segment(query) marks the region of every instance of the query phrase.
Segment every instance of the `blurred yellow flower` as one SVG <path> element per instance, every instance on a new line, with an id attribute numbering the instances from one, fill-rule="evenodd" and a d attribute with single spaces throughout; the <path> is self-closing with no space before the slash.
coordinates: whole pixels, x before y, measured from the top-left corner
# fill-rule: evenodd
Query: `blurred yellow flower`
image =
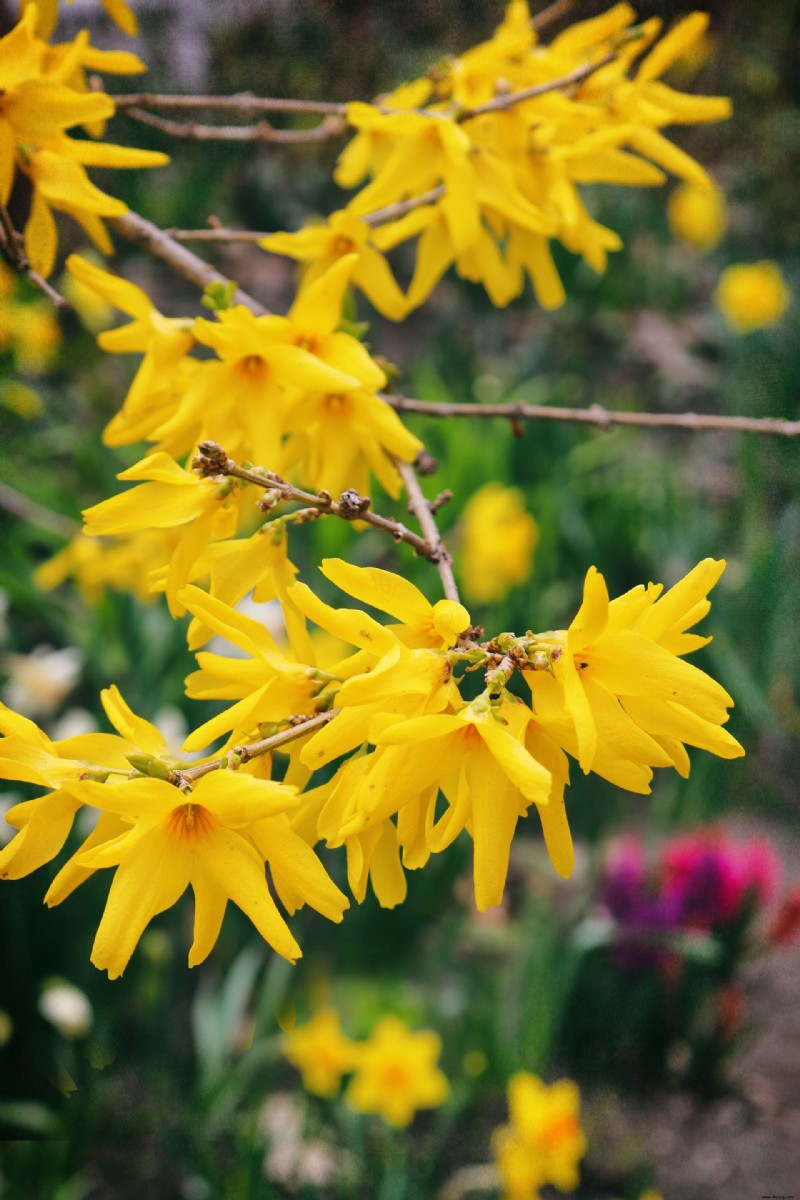
<path id="1" fill-rule="evenodd" d="M 120 29 L 124 33 L 130 36 L 135 36 L 138 30 L 138 22 L 136 16 L 124 0 L 101 0 L 102 5 L 108 15 Z M 35 0 L 35 7 L 37 11 L 36 30 L 40 37 L 49 38 L 55 27 L 58 16 L 58 0 Z M 33 0 L 21 0 L 20 7 L 21 14 L 26 8 L 31 7 Z"/>
<path id="2" fill-rule="evenodd" d="M 313 1094 L 327 1098 L 332 1097 L 338 1092 L 342 1076 L 352 1070 L 355 1046 L 342 1034 L 338 1012 L 330 1008 L 318 1012 L 305 1024 L 294 1029 L 285 1039 L 285 1057 L 301 1072 L 304 1088 Z"/>
<path id="3" fill-rule="evenodd" d="M 42 399 L 37 392 L 23 384 L 15 381 L 4 381 L 0 389 L 0 405 L 11 411 L 26 420 L 37 419 L 44 412 L 44 405 Z"/>
<path id="4" fill-rule="evenodd" d="M 548 1087 L 537 1077 L 526 1072 L 519 1072 L 510 1078 L 508 1090 L 510 1124 L 495 1129 L 492 1141 L 492 1148 L 503 1184 L 503 1200 L 538 1200 L 540 1187 L 550 1184 L 565 1192 L 575 1190 L 579 1181 L 578 1163 L 586 1149 L 586 1140 L 579 1122 L 579 1091 L 576 1084 L 568 1080 L 560 1080 Z"/>
<path id="5" fill-rule="evenodd" d="M 670 193 L 667 208 L 670 227 L 674 236 L 685 243 L 703 252 L 710 251 L 716 247 L 726 232 L 727 223 L 725 199 L 718 189 L 706 190 L 689 183 L 681 183 Z"/>
<path id="6" fill-rule="evenodd" d="M 413 1032 L 396 1016 L 389 1015 L 381 1019 L 375 1026 L 369 1039 L 355 1049 L 355 1073 L 345 1094 L 345 1100 L 355 1111 L 378 1114 L 389 1124 L 398 1128 L 409 1126 L 417 1110 L 439 1107 L 447 1097 L 450 1088 L 446 1077 L 436 1065 L 441 1049 L 441 1042 L 437 1034 L 430 1030 Z"/>
<path id="7" fill-rule="evenodd" d="M 473 603 L 494 603 L 502 601 L 512 587 L 526 581 L 531 574 L 533 552 L 538 540 L 538 527 L 533 517 L 525 510 L 521 491 L 492 482 L 477 490 L 466 504 L 463 516 L 464 537 L 461 564 L 462 585 L 466 598 Z"/>
<path id="8" fill-rule="evenodd" d="M 729 267 L 723 272 L 714 297 L 717 306 L 733 329 L 742 334 L 776 324 L 790 303 L 792 296 L 778 265 L 774 261 L 763 260 L 752 264 L 737 264 Z"/>

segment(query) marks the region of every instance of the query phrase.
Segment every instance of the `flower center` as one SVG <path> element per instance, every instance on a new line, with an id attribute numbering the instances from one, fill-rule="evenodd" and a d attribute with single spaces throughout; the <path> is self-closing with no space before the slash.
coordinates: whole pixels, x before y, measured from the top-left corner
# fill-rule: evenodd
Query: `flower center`
<path id="1" fill-rule="evenodd" d="M 255 354 L 251 354 L 239 360 L 236 365 L 237 374 L 251 382 L 259 382 L 265 378 L 267 371 L 267 365 L 264 359 L 259 355 Z"/>
<path id="2" fill-rule="evenodd" d="M 176 808 L 170 813 L 168 820 L 168 831 L 182 839 L 187 839 L 196 841 L 201 837 L 207 836 L 214 827 L 214 821 L 209 811 L 201 805 L 189 802 Z"/>
<path id="3" fill-rule="evenodd" d="M 353 251 L 357 248 L 351 238 L 340 235 L 335 238 L 332 249 L 334 254 L 338 256 L 343 256 Z"/>

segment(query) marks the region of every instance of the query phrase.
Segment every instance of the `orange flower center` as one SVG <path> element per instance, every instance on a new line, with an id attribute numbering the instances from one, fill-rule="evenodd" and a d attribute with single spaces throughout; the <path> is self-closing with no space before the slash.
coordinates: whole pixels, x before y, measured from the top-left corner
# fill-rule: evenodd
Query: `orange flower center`
<path id="1" fill-rule="evenodd" d="M 264 379 L 267 373 L 267 365 L 264 359 L 259 355 L 255 354 L 251 354 L 239 360 L 236 364 L 236 368 L 237 374 L 251 382 L 259 382 Z"/>
<path id="2" fill-rule="evenodd" d="M 555 1117 L 545 1125 L 541 1132 L 541 1141 L 546 1151 L 553 1152 L 557 1150 L 566 1142 L 574 1139 L 579 1132 L 579 1126 L 574 1114 L 564 1114 Z"/>
<path id="3" fill-rule="evenodd" d="M 355 244 L 350 238 L 340 235 L 334 239 L 332 250 L 335 255 L 340 256 L 353 252 L 356 248 Z"/>
<path id="4" fill-rule="evenodd" d="M 396 1090 L 401 1090 L 407 1087 L 409 1080 L 409 1073 L 407 1064 L 402 1062 L 387 1063 L 383 1069 L 382 1075 L 385 1086 L 389 1089 Z"/>
<path id="5" fill-rule="evenodd" d="M 209 811 L 201 805 L 189 802 L 176 808 L 170 813 L 168 820 L 168 831 L 182 839 L 197 840 L 201 837 L 208 835 L 214 826 L 214 821 Z"/>

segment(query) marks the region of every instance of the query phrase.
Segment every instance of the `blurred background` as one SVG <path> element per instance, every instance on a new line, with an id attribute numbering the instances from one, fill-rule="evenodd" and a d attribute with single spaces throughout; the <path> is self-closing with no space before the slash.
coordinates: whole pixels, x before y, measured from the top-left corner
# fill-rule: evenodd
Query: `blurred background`
<path id="1" fill-rule="evenodd" d="M 706 555 L 729 562 L 702 630 L 715 638 L 695 659 L 736 697 L 730 728 L 748 754 L 732 764 L 693 751 L 691 778 L 657 777 L 651 797 L 631 796 L 574 769 L 568 803 L 579 859 L 571 881 L 555 878 L 532 823 L 520 823 L 504 905 L 480 916 L 471 907 L 469 843 L 461 840 L 408 879 L 408 901 L 388 912 L 371 895 L 336 928 L 305 912 L 292 922 L 305 955 L 294 969 L 272 955 L 237 912 L 229 911 L 217 949 L 202 969 L 186 970 L 190 904 L 154 921 L 121 981 L 110 983 L 87 960 L 108 883 L 102 871 L 54 911 L 40 904 L 56 864 L 2 890 L 0 929 L 0 1195 L 15 1200 L 173 1200 L 338 1197 L 421 1200 L 498 1193 L 463 1170 L 489 1162 L 491 1130 L 506 1120 L 506 1080 L 518 1069 L 578 1082 L 588 1148 L 576 1194 L 594 1200 L 662 1195 L 691 1200 L 790 1194 L 797 1183 L 800 1092 L 798 825 L 800 474 L 796 440 L 717 432 L 602 430 L 556 423 L 442 421 L 406 418 L 439 464 L 425 489 L 455 493 L 439 515 L 473 617 L 491 632 L 564 627 L 576 611 L 587 566 L 597 564 L 615 595 L 644 580 L 672 583 Z M 591 189 L 590 209 L 625 241 L 601 278 L 556 249 L 569 300 L 560 311 L 543 312 L 529 292 L 499 312 L 479 289 L 449 275 L 422 309 L 396 326 L 357 301 L 371 347 L 399 367 L 399 391 L 428 400 L 524 401 L 555 406 L 798 417 L 800 322 L 797 305 L 744 333 L 713 299 L 727 267 L 772 262 L 795 297 L 800 293 L 800 79 L 800 3 L 717 1 L 704 47 L 670 77 L 682 89 L 733 97 L 733 120 L 673 135 L 709 170 L 725 199 L 717 216 L 683 220 L 675 189 Z M 0 268 L 0 698 L 57 737 L 106 726 L 96 696 L 111 681 L 176 743 L 207 714 L 182 694 L 193 661 L 163 605 L 106 588 L 38 587 L 32 573 L 65 545 L 84 508 L 117 491 L 116 473 L 141 456 L 141 446 L 111 452 L 99 436 L 125 395 L 137 361 L 100 353 L 93 335 L 119 317 L 76 296 L 76 311 L 56 316 L 41 295 Z M 343 99 L 371 97 L 491 35 L 503 4 L 409 0 L 401 6 L 322 0 L 154 1 L 135 5 L 141 28 L 131 47 L 148 63 L 147 90 Z M 202 228 L 210 215 L 235 228 L 290 230 L 343 204 L 330 173 L 342 142 L 287 148 L 176 143 L 119 115 L 110 126 L 114 141 L 168 150 L 173 164 L 158 172 L 116 173 L 107 188 L 164 228 Z M 282 1033 L 332 1005 L 349 1037 L 363 1040 L 386 1012 L 440 1034 L 450 1099 L 402 1132 L 303 1090 Z M 341 523 L 316 522 L 293 533 L 291 553 L 304 578 L 332 600 L 314 566 L 326 554 L 399 569 L 436 600 L 439 580 L 429 566 Z M 294 295 L 294 264 L 248 245 L 215 249 L 213 261 L 271 308 L 284 312 Z M 143 286 L 168 316 L 202 312 L 190 287 L 120 241 L 113 268 Z M 61 14 L 64 39 L 87 24 L 100 47 L 126 42 L 94 2 L 79 0 Z M 639 15 L 676 18 L 692 5 L 641 3 Z M 0 780 L 0 812 L 34 793 Z M 71 226 L 60 222 L 64 249 L 84 249 Z M 140 90 L 135 78 L 107 81 L 108 91 Z M 497 558 L 497 543 L 516 545 L 513 567 Z M 572 14 L 589 17 L 608 6 L 576 2 Z M 1 5 L 4 32 L 15 22 L 10 4 Z"/>

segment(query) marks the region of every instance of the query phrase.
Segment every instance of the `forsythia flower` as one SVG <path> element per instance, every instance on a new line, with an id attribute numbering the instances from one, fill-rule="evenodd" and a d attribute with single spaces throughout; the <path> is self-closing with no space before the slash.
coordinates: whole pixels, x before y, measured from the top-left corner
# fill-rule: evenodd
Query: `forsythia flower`
<path id="1" fill-rule="evenodd" d="M 525 0 L 514 0 L 492 39 L 436 68 L 435 76 L 402 86 L 379 105 L 348 104 L 347 121 L 358 132 L 341 155 L 334 177 L 341 187 L 362 189 L 328 226 L 272 235 L 263 245 L 306 261 L 311 276 L 349 243 L 360 257 L 352 279 L 387 316 L 401 316 L 423 302 L 451 264 L 463 278 L 483 284 L 495 305 L 504 305 L 521 292 L 528 274 L 540 303 L 549 309 L 563 303 L 564 291 L 551 255 L 550 241 L 557 240 L 599 272 L 605 269 L 607 253 L 621 248 L 619 235 L 593 220 L 582 202 L 580 186 L 595 183 L 647 186 L 662 184 L 668 171 L 703 189 L 713 187 L 701 167 L 660 132 L 668 125 L 722 120 L 731 113 L 726 98 L 686 96 L 663 83 L 660 77 L 704 38 L 708 16 L 692 12 L 661 37 L 661 20 L 651 19 L 636 27 L 633 7 L 622 2 L 600 16 L 568 27 L 548 45 L 539 44 Z M 415 268 L 401 309 L 393 276 L 379 254 L 416 238 Z M 558 86 L 576 70 L 595 66 L 585 79 Z"/>
<path id="2" fill-rule="evenodd" d="M 522 494 L 518 489 L 507 488 L 498 483 L 488 483 L 474 492 L 464 507 L 461 571 L 462 589 L 469 600 L 481 604 L 501 602 L 511 588 L 525 582 L 531 575 L 533 554 L 538 538 L 538 525 L 525 509 Z"/>
<path id="3" fill-rule="evenodd" d="M 368 1041 L 354 1048 L 355 1073 L 345 1093 L 346 1103 L 358 1112 L 379 1114 L 388 1124 L 398 1128 L 408 1126 L 418 1110 L 439 1107 L 445 1100 L 449 1092 L 448 1080 L 436 1065 L 441 1049 L 440 1039 L 432 1030 L 413 1032 L 397 1017 L 387 1015 L 376 1024 Z"/>
<path id="4" fill-rule="evenodd" d="M 736 333 L 745 334 L 754 330 L 771 326 L 777 323 L 791 302 L 792 295 L 777 264 L 766 260 L 749 265 L 741 264 L 728 267 L 722 275 L 714 297 L 717 306 Z"/>
<path id="5" fill-rule="evenodd" d="M 313 1094 L 326 1098 L 333 1097 L 338 1092 L 342 1077 L 353 1069 L 356 1047 L 342 1032 L 338 1013 L 332 1009 L 326 1009 L 317 1013 L 305 1024 L 297 1027 L 285 1036 L 284 1053 L 289 1062 L 300 1070 L 304 1088 Z"/>
<path id="6" fill-rule="evenodd" d="M 494 1130 L 492 1145 L 498 1171 L 502 1180 L 504 1200 L 539 1200 L 541 1187 L 553 1185 L 563 1192 L 572 1192 L 579 1183 L 578 1163 L 586 1149 L 586 1140 L 579 1122 L 579 1090 L 573 1082 L 563 1079 L 547 1087 L 537 1076 L 520 1071 L 509 1080 L 508 1099 L 510 1124 Z"/>
<path id="7" fill-rule="evenodd" d="M 58 0 L 31 0 L 21 0 L 20 7 L 22 11 L 33 6 L 38 10 L 36 30 L 40 37 L 48 38 L 55 27 L 58 15 Z M 101 0 L 102 5 L 108 15 L 123 32 L 130 36 L 135 36 L 138 30 L 138 22 L 136 16 L 124 0 Z"/>
<path id="8" fill-rule="evenodd" d="M 378 311 L 391 319 L 402 320 L 406 312 L 405 299 L 384 257 L 372 243 L 370 226 L 346 209 L 331 214 L 324 225 L 311 225 L 294 234 L 276 233 L 258 243 L 264 249 L 294 258 L 308 265 L 302 277 L 302 288 L 308 287 L 335 262 L 346 255 L 351 255 L 350 282 L 364 293 Z"/>
<path id="9" fill-rule="evenodd" d="M 184 611 L 176 594 L 186 583 L 196 561 L 211 537 L 224 537 L 236 531 L 239 513 L 230 498 L 230 488 L 184 470 L 167 454 L 158 451 L 117 475 L 122 480 L 145 480 L 138 486 L 85 510 L 85 533 L 90 536 L 123 535 L 150 529 L 165 529 L 188 526 L 173 550 L 165 582 L 165 589 L 172 616 L 181 615 Z"/>
<path id="10" fill-rule="evenodd" d="M 670 228 L 674 236 L 686 243 L 704 252 L 713 250 L 723 237 L 727 227 L 725 203 L 722 193 L 717 188 L 707 189 L 688 183 L 679 184 L 671 193 L 667 205 Z"/>
<path id="11" fill-rule="evenodd" d="M 532 690 L 534 712 L 544 729 L 569 753 L 577 757 L 583 772 L 592 770 L 633 791 L 648 792 L 653 766 L 673 766 L 684 776 L 689 774 L 689 760 L 683 742 L 703 748 L 724 758 L 739 757 L 745 751 L 723 727 L 733 701 L 726 691 L 701 670 L 683 661 L 682 656 L 709 640 L 684 632 L 708 612 L 707 593 L 719 578 L 726 564 L 706 558 L 662 597 L 660 585 L 640 586 L 610 602 L 604 579 L 593 566 L 585 576 L 583 604 L 568 630 L 542 637 L 551 639 L 553 672 L 526 673 Z"/>
<path id="12" fill-rule="evenodd" d="M 37 34 L 38 11 L 35 4 L 27 5 L 17 26 L 0 41 L 0 88 L 3 92 L 0 113 L 0 203 L 7 204 L 18 171 L 27 176 L 33 188 L 30 212 L 24 231 L 25 249 L 33 268 L 45 277 L 53 270 L 57 246 L 57 233 L 52 210 L 63 211 L 77 221 L 102 252 L 111 252 L 111 245 L 101 218 L 119 216 L 127 211 L 126 205 L 96 188 L 85 174 L 84 166 L 143 167 L 163 165 L 169 158 L 160 152 L 132 149 L 83 139 L 73 140 L 65 132 L 74 125 L 95 126 L 115 113 L 113 99 L 103 92 L 85 91 L 75 86 L 74 76 L 86 65 L 111 71 L 144 69 L 134 56 L 106 54 L 91 49 L 85 31 L 72 44 L 52 49 Z"/>

